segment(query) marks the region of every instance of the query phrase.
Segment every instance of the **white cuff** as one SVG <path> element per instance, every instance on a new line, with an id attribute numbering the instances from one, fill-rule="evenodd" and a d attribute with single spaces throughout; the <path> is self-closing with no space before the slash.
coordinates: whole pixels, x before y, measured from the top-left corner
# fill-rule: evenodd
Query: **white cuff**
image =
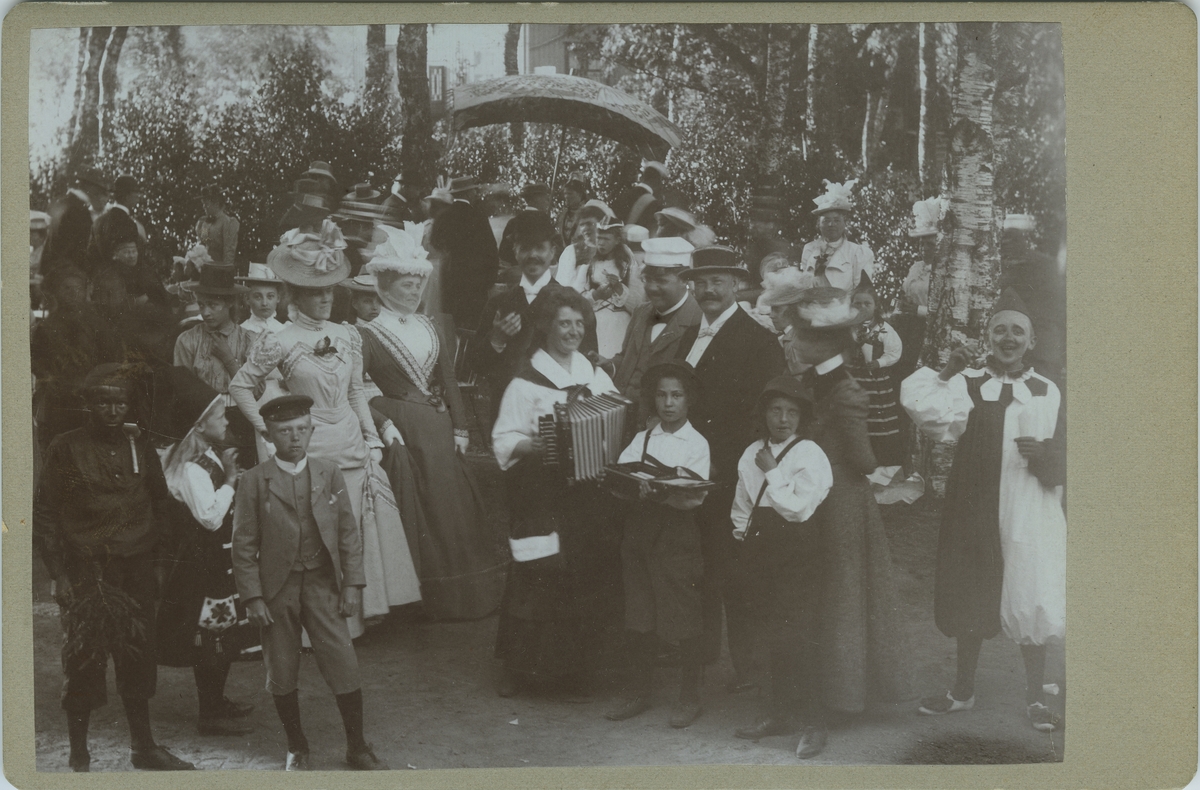
<path id="1" fill-rule="evenodd" d="M 515 562 L 526 562 L 551 556 L 559 553 L 560 549 L 558 532 L 553 532 L 548 535 L 518 539 L 509 538 L 510 548 Z"/>

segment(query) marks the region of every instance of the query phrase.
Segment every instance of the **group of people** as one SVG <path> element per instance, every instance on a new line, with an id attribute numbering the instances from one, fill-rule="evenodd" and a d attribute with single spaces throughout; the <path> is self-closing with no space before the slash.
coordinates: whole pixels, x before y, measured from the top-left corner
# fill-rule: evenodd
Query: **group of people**
<path id="1" fill-rule="evenodd" d="M 88 770 L 89 711 L 103 704 L 106 656 L 112 655 L 129 723 L 133 766 L 166 771 L 192 767 L 153 741 L 147 709 L 159 664 L 194 668 L 201 735 L 244 734 L 250 708 L 223 695 L 232 662 L 259 659 L 287 738 L 286 770 L 306 770 L 309 758 L 296 693 L 301 645 L 310 646 L 346 726 L 348 765 L 359 770 L 386 768 L 363 736 L 362 684 L 352 641 L 398 606 L 416 604 L 434 620 L 478 619 L 498 611 L 496 692 L 505 697 L 530 689 L 588 699 L 606 671 L 621 675 L 626 691 L 607 718 L 626 721 L 653 706 L 655 667 L 678 666 L 681 679 L 668 724 L 686 728 L 702 714 L 702 670 L 728 649 L 734 672 L 725 691 L 764 690 L 763 716 L 734 733 L 744 739 L 798 734 L 797 756 L 810 759 L 825 749 L 831 720 L 863 712 L 870 702 L 903 699 L 908 688 L 891 557 L 877 499 L 906 464 L 906 419 L 937 441 L 959 440 L 939 538 L 934 620 L 958 645 L 958 676 L 949 692 L 921 701 L 920 713 L 939 715 L 971 709 L 980 645 L 1002 631 L 1023 646 L 1029 719 L 1041 731 L 1060 726 L 1042 695 L 1046 643 L 1065 634 L 1064 428 L 1060 389 L 1031 366 L 1036 315 L 1011 288 L 997 302 L 982 346 L 955 350 L 943 370 L 902 366 L 917 320 L 891 326 L 875 296 L 873 252 L 846 237 L 852 183 L 831 185 L 814 201 L 820 237 L 801 248 L 784 239 L 785 205 L 771 189 L 753 195 L 748 250 L 722 247 L 664 183 L 667 167 L 647 161 L 640 181 L 609 208 L 578 173 L 566 178 L 563 213 L 553 218 L 548 186 L 511 187 L 446 177 L 420 202 L 397 183 L 388 197 L 364 182 L 342 196 L 328 165 L 317 161 L 297 180 L 278 243 L 262 263 L 238 263 L 236 230 L 218 190 L 206 190 L 198 245 L 176 263 L 190 277 L 140 301 L 94 304 L 98 271 L 52 246 L 66 215 L 50 221 L 40 292 L 50 310 L 33 331 L 37 445 L 42 450 L 34 514 L 35 546 L 54 580 L 66 634 L 63 659 L 72 769 Z M 559 406 L 607 394 L 629 399 L 618 469 L 593 480 L 574 480 L 556 465 L 544 428 Z M 494 531 L 466 457 L 472 436 L 457 373 L 464 362 L 492 393 L 490 448 L 505 479 L 508 547 Z M 918 262 L 904 284 L 908 319 L 924 319 L 929 271 Z M 913 238 L 937 236 L 937 199 L 916 204 Z M 178 320 L 171 331 L 131 318 L 148 305 Z"/>

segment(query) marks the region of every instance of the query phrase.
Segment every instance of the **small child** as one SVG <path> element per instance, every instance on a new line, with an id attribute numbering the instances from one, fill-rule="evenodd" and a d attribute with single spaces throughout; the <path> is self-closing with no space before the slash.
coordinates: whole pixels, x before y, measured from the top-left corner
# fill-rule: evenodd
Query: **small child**
<path id="1" fill-rule="evenodd" d="M 251 313 L 250 317 L 241 323 L 241 327 L 257 335 L 266 330 L 277 332 L 283 328 L 283 324 L 277 318 L 283 283 L 266 264 L 250 263 L 248 276 L 236 278 L 239 282 L 250 289 L 245 298 Z"/>
<path id="2" fill-rule="evenodd" d="M 597 323 L 598 352 L 602 358 L 610 358 L 620 352 L 633 310 L 644 301 L 644 289 L 640 281 L 640 273 L 634 270 L 632 252 L 623 242 L 623 225 L 619 220 L 607 218 L 597 226 L 595 254 L 590 262 L 576 270 L 575 281 L 569 284 L 583 294 L 593 306 Z"/>
<path id="3" fill-rule="evenodd" d="M 688 727 L 701 713 L 699 694 L 701 667 L 700 635 L 702 630 L 700 585 L 703 573 L 701 536 L 691 511 L 702 503 L 706 492 L 673 491 L 668 494 L 653 492 L 649 483 L 643 480 L 638 503 L 627 509 L 621 550 L 625 595 L 626 642 L 633 670 L 633 693 L 605 717 L 616 722 L 631 718 L 651 707 L 655 659 L 661 642 L 678 646 L 681 659 L 680 698 L 672 708 L 669 723 L 674 728 Z M 683 467 L 707 481 L 711 469 L 708 442 L 688 421 L 688 410 L 696 394 L 695 372 L 686 362 L 672 361 L 652 366 L 644 375 L 642 391 L 647 411 L 653 408 L 658 418 L 651 427 L 638 433 L 619 458 L 619 463 L 656 462 L 670 468 Z"/>
<path id="4" fill-rule="evenodd" d="M 871 447 L 879 466 L 868 478 L 874 483 L 886 487 L 904 463 L 905 444 L 896 384 L 888 370 L 899 361 L 903 351 L 903 345 L 898 333 L 882 318 L 873 286 L 865 273 L 852 296 L 851 306 L 870 317 L 855 331 L 855 341 L 860 353 L 849 367 L 854 378 L 868 394 L 870 403 L 867 424 Z"/>
<path id="5" fill-rule="evenodd" d="M 368 323 L 378 317 L 382 310 L 382 303 L 376 291 L 376 277 L 372 274 L 361 274 L 339 284 L 350 292 L 350 303 L 355 319 L 347 323 L 358 324 Z"/>
<path id="6" fill-rule="evenodd" d="M 819 524 L 812 517 L 833 486 L 833 472 L 827 456 L 815 442 L 802 438 L 812 409 L 797 378 L 782 375 L 767 383 L 759 402 L 768 437 L 748 446 L 738 464 L 738 481 L 731 513 L 734 537 L 743 542 L 739 563 L 747 607 L 767 641 L 770 660 L 770 687 L 767 712 L 754 726 L 736 731 L 737 737 L 753 740 L 772 735 L 790 734 L 801 727 L 814 730 L 817 752 L 824 741 L 824 724 L 820 701 L 821 663 L 818 649 L 822 570 L 826 560 Z"/>

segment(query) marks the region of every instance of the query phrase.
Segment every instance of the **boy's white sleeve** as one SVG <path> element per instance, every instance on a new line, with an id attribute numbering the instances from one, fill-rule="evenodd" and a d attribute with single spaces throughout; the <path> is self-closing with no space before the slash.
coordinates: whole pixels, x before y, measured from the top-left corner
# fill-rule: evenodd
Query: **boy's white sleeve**
<path id="1" fill-rule="evenodd" d="M 732 504 L 730 517 L 733 527 L 733 536 L 740 541 L 744 539 L 754 504 L 746 485 L 745 477 L 742 466 L 747 454 L 753 455 L 752 451 L 754 447 L 753 443 L 743 455 L 738 465 L 738 480 L 735 491 L 735 496 Z"/>
<path id="2" fill-rule="evenodd" d="M 788 522 L 803 522 L 808 520 L 826 497 L 833 483 L 831 466 L 823 451 L 814 442 L 804 441 L 785 457 L 779 466 L 767 472 L 765 476 L 767 484 L 764 500 Z"/>

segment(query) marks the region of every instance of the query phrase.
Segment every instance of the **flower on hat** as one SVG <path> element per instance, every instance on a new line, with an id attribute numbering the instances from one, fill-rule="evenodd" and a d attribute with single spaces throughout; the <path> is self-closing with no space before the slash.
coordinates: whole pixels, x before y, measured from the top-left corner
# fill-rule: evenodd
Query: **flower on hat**
<path id="1" fill-rule="evenodd" d="M 188 250 L 184 257 L 173 256 L 173 261 L 178 264 L 193 264 L 197 269 L 206 264 L 212 264 L 216 262 L 209 255 L 206 245 L 198 243 Z"/>
<path id="2" fill-rule="evenodd" d="M 844 210 L 849 211 L 853 207 L 852 194 L 852 188 L 857 183 L 857 179 L 852 179 L 844 183 L 835 183 L 823 178 L 823 184 L 825 188 L 825 193 L 813 199 L 817 207 L 815 211 L 820 212 L 834 210 Z"/>
<path id="3" fill-rule="evenodd" d="M 764 272 L 762 280 L 764 290 L 758 301 L 758 307 L 782 306 L 798 302 L 806 291 L 813 286 L 813 277 L 811 273 L 802 271 L 794 266 L 789 265 L 772 271 Z"/>
<path id="4" fill-rule="evenodd" d="M 403 229 L 380 224 L 378 228 L 386 234 L 386 240 L 376 246 L 373 256 L 364 268 L 369 274 L 378 274 L 384 271 L 394 271 L 402 274 L 426 276 L 432 272 L 432 265 L 428 258 L 428 254 L 422 245 L 423 227 L 415 223 L 405 221 Z"/>
<path id="5" fill-rule="evenodd" d="M 812 328 L 830 327 L 842 325 L 850 321 L 856 321 L 859 313 L 853 308 L 848 293 L 828 300 L 808 302 L 797 308 L 798 315 Z"/>

